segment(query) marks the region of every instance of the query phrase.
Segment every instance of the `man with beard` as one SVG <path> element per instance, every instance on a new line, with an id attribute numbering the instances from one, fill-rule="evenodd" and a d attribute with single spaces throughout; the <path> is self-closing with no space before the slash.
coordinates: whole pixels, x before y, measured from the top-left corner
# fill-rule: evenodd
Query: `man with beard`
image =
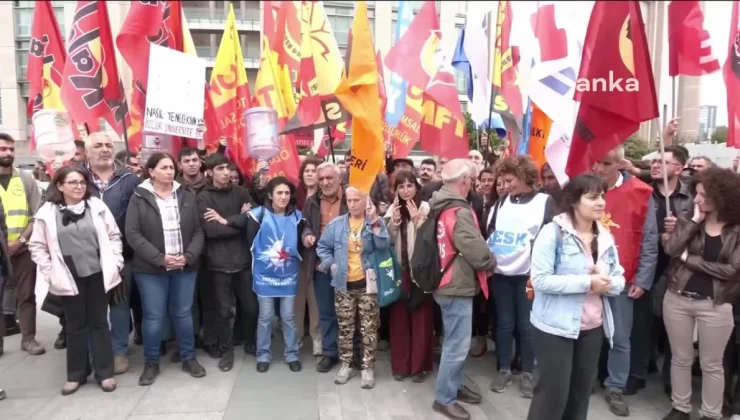
<path id="1" fill-rule="evenodd" d="M 114 147 L 112 139 L 102 131 L 91 134 L 86 140 L 86 151 L 87 161 L 84 165 L 90 173 L 91 183 L 88 188 L 91 194 L 103 200 L 113 216 L 123 236 L 125 229 L 125 221 L 129 201 L 140 181 L 136 175 L 114 160 Z M 110 323 L 112 347 L 114 356 L 114 374 L 121 374 L 129 371 L 128 346 L 131 324 L 130 292 L 132 287 L 132 278 L 130 270 L 130 264 L 133 257 L 133 251 L 128 245 L 127 241 L 122 236 L 123 247 L 124 267 L 121 273 L 122 279 L 125 283 L 126 296 L 117 303 L 110 306 Z M 140 326 L 136 327 L 136 334 L 141 334 Z M 63 339 L 63 330 L 57 341 Z M 59 347 L 55 342 L 55 348 Z"/>
<path id="2" fill-rule="evenodd" d="M 32 355 L 42 355 L 46 349 L 36 341 L 36 298 L 35 294 L 36 272 L 36 265 L 33 261 L 27 247 L 27 242 L 33 230 L 33 216 L 41 205 L 41 195 L 36 181 L 30 173 L 22 172 L 13 167 L 15 152 L 14 138 L 5 133 L 0 133 L 0 197 L 5 211 L 8 245 L 7 250 L 14 272 L 6 279 L 4 287 L 8 290 L 15 290 L 18 316 L 22 336 L 21 349 Z M 6 320 L 15 324 L 15 315 L 0 317 L 0 331 L 4 333 Z M 3 351 L 3 342 L 0 336 L 0 355 Z"/>
<path id="3" fill-rule="evenodd" d="M 683 180 L 681 175 L 688 158 L 681 147 L 670 145 L 665 147 L 665 167 L 660 157 L 653 159 L 650 164 L 651 186 L 653 190 L 652 196 L 655 203 L 658 233 L 661 235 L 674 226 L 678 217 L 692 217 L 694 206 L 693 197 L 688 183 Z M 624 391 L 624 395 L 632 395 L 645 388 L 651 357 L 657 354 L 657 348 L 660 337 L 666 337 L 662 319 L 653 314 L 651 305 L 653 293 L 662 293 L 657 290 L 646 293 L 634 301 L 634 318 L 640 322 L 634 322 L 631 337 L 631 349 L 630 376 Z M 668 267 L 670 259 L 664 252 L 662 244 L 658 239 L 658 256 L 654 280 L 656 284 Z M 662 372 L 665 392 L 670 395 L 670 368 L 671 354 L 670 347 L 666 342 Z M 663 179 L 663 171 L 666 171 L 668 188 L 666 191 Z M 666 196 L 670 203 L 670 210 L 666 204 Z"/>
<path id="4" fill-rule="evenodd" d="M 425 158 L 421 163 L 419 173 L 419 180 L 421 185 L 425 186 L 432 182 L 434 178 L 436 171 L 436 163 L 434 159 L 430 158 Z"/>

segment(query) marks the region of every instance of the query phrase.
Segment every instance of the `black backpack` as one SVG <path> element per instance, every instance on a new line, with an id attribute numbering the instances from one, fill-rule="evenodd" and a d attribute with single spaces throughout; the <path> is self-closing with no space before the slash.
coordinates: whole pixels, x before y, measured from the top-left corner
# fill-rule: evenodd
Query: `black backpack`
<path id="1" fill-rule="evenodd" d="M 445 209 L 430 212 L 427 218 L 419 227 L 416 232 L 416 236 L 414 244 L 414 252 L 410 259 L 409 263 L 413 281 L 424 293 L 432 293 L 438 289 L 441 280 L 446 272 L 453 264 L 459 254 L 457 250 L 452 258 L 445 267 L 441 267 L 437 238 L 437 223 L 440 215 Z M 463 206 L 455 206 L 450 208 L 454 209 Z"/>

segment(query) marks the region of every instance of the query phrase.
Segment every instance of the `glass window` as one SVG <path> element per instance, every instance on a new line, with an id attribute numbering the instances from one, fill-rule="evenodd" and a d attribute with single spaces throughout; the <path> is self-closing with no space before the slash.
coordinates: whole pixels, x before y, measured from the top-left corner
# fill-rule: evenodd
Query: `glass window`
<path id="1" fill-rule="evenodd" d="M 24 81 L 26 77 L 26 73 L 28 60 L 28 50 L 24 51 L 16 51 L 16 62 L 17 80 Z"/>
<path id="2" fill-rule="evenodd" d="M 334 32 L 336 40 L 340 44 L 346 44 L 349 32 L 352 26 L 353 20 L 352 16 L 328 16 L 329 21 Z"/>
<path id="3" fill-rule="evenodd" d="M 457 89 L 459 94 L 467 94 L 467 75 L 463 72 L 457 69 L 455 69 L 455 74 Z"/>
<path id="4" fill-rule="evenodd" d="M 31 8 L 16 8 L 14 11 L 14 18 L 16 25 L 16 37 L 30 37 L 32 27 L 34 10 L 31 5 Z M 64 17 L 64 10 L 60 7 L 55 7 L 54 11 L 63 39 L 65 34 Z"/>
<path id="5" fill-rule="evenodd" d="M 246 62 L 246 58 L 260 59 L 261 55 L 260 33 L 251 31 L 245 34 L 246 36 L 246 42 L 242 43 L 242 48 L 245 60 Z"/>

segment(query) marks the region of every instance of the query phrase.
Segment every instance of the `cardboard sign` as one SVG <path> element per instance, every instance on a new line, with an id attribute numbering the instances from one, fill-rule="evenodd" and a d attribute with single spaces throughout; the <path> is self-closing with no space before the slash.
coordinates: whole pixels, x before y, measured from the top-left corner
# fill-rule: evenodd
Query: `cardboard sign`
<path id="1" fill-rule="evenodd" d="M 197 57 L 191 56 L 175 50 L 157 45 L 151 45 L 148 74 L 148 87 L 144 117 L 144 132 L 164 134 L 181 137 L 197 139 L 202 139 L 204 131 L 204 99 L 205 61 Z"/>

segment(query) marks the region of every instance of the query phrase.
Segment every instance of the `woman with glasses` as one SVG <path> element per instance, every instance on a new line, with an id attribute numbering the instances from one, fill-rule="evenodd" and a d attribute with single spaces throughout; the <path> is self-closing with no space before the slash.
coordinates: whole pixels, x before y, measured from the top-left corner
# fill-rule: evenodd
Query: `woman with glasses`
<path id="1" fill-rule="evenodd" d="M 173 158 L 169 154 L 157 152 L 150 156 L 144 168 L 145 180 L 138 186 L 130 200 L 126 218 L 126 238 L 134 253 L 132 268 L 141 297 L 143 309 L 144 370 L 139 379 L 139 385 L 146 386 L 153 384 L 159 374 L 160 345 L 168 312 L 172 322 L 178 341 L 182 369 L 193 377 L 198 378 L 205 376 L 207 371 L 196 361 L 194 345 L 194 332 L 192 310 L 197 272 L 204 239 L 195 195 L 175 181 L 175 166 Z"/>
<path id="2" fill-rule="evenodd" d="M 114 375 L 112 346 L 107 318 L 109 301 L 107 293 L 121 282 L 120 270 L 123 266 L 121 234 L 114 218 L 106 205 L 99 199 L 91 195 L 88 189 L 89 175 L 85 169 L 66 165 L 55 173 L 47 194 L 47 201 L 35 215 L 34 229 L 29 244 L 32 257 L 44 279 L 49 283 L 49 292 L 61 297 L 66 322 L 67 348 L 67 381 L 60 392 L 65 396 L 76 392 L 86 381 L 89 373 L 88 348 L 91 348 L 95 376 L 105 393 L 116 390 Z"/>

